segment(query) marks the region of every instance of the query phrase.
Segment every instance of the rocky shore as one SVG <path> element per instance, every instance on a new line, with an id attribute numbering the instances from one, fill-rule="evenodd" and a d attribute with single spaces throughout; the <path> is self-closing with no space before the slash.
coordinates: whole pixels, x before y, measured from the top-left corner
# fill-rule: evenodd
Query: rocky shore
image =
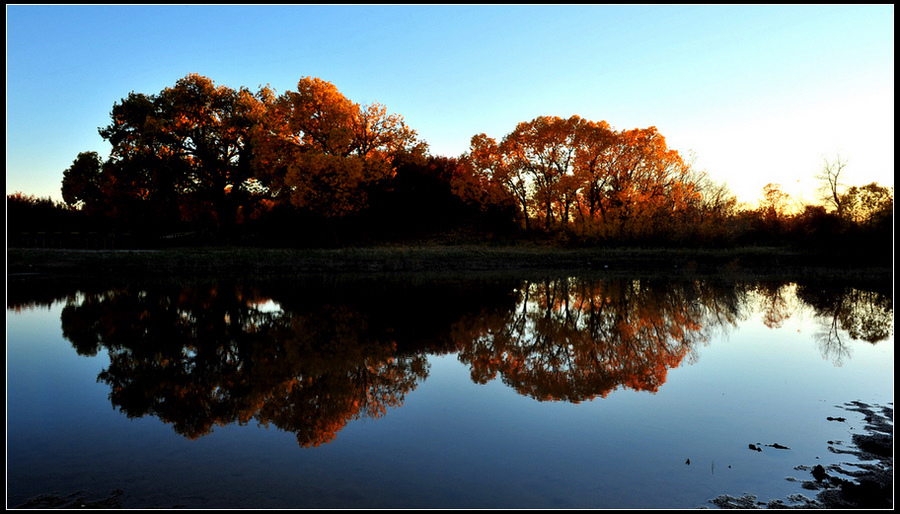
<path id="1" fill-rule="evenodd" d="M 809 472 L 810 479 L 802 481 L 802 488 L 816 492 L 814 500 L 801 494 L 793 495 L 785 499 L 772 499 L 765 502 L 759 501 L 756 495 L 747 493 L 740 497 L 721 495 L 709 502 L 720 508 L 752 509 L 757 508 L 872 509 L 893 509 L 893 406 L 873 406 L 856 401 L 843 405 L 843 409 L 860 413 L 865 416 L 864 434 L 852 434 L 851 442 L 828 441 L 829 451 L 839 454 L 855 455 L 863 462 L 850 465 L 845 464 L 797 466 L 795 470 Z M 827 420 L 843 422 L 844 418 L 834 417 Z"/>

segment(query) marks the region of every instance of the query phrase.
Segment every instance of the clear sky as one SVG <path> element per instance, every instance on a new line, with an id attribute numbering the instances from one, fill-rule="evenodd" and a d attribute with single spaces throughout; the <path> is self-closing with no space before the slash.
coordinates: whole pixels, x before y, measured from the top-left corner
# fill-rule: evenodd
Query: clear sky
<path id="1" fill-rule="evenodd" d="M 731 188 L 742 201 L 755 202 L 768 182 L 778 183 L 796 199 L 815 201 L 815 175 L 825 158 L 845 158 L 847 183 L 894 185 L 894 5 L 800 6 L 530 6 L 434 5 L 404 6 L 77 6 L 7 5 L 7 194 L 17 192 L 60 200 L 61 175 L 81 151 L 96 151 L 106 158 L 111 148 L 96 131 L 109 123 L 112 106 L 132 91 L 154 95 L 190 73 L 204 75 L 219 85 L 256 89 L 268 83 L 279 94 L 295 88 L 300 77 L 313 76 L 330 82 L 355 103 L 383 103 L 389 112 L 401 114 L 436 155 L 455 157 L 467 151 L 471 137 L 482 132 L 499 140 L 522 122 L 544 115 L 605 120 L 617 130 L 657 126 L 671 148 L 696 155 L 695 166 Z"/>

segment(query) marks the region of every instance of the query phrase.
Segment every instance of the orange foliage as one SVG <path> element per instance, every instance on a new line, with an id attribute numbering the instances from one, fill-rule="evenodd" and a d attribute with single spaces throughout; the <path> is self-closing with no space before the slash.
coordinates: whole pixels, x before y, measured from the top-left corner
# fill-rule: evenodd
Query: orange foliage
<path id="1" fill-rule="evenodd" d="M 282 189 L 293 205 L 330 217 L 339 217 L 362 210 L 367 204 L 367 186 L 393 177 L 393 153 L 416 145 L 416 133 L 405 125 L 401 116 L 389 113 L 379 104 L 361 106 L 350 101 L 330 83 L 317 78 L 305 77 L 298 82 L 297 91 L 290 91 L 274 100 L 264 122 L 253 134 L 257 143 L 257 169 L 269 176 L 269 181 L 275 190 Z"/>
<path id="2" fill-rule="evenodd" d="M 502 374 L 504 382 L 516 388 L 520 393 L 542 400 L 561 400 L 577 402 L 605 396 L 621 385 L 636 390 L 656 391 L 665 381 L 667 370 L 678 365 L 700 343 L 706 340 L 706 326 L 715 322 L 703 319 L 704 311 L 687 298 L 698 294 L 694 287 L 662 291 L 636 283 L 618 282 L 609 285 L 594 282 L 569 280 L 532 283 L 523 288 L 518 308 L 505 312 L 482 312 L 477 316 L 461 320 L 453 329 L 461 360 L 471 365 L 472 379 L 481 384 Z"/>
<path id="3" fill-rule="evenodd" d="M 672 224 L 673 219 L 685 221 L 698 206 L 701 199 L 701 189 L 698 178 L 677 151 L 669 149 L 655 127 L 616 132 L 605 122 L 594 122 L 574 116 L 567 119 L 543 116 L 520 124 L 499 143 L 483 134 L 473 137 L 469 152 L 462 157 L 470 172 L 466 180 L 459 181 L 455 191 L 464 198 L 475 198 L 479 195 L 514 198 L 527 230 L 530 219 L 541 218 L 545 229 L 576 227 L 583 235 L 616 236 L 642 236 Z"/>

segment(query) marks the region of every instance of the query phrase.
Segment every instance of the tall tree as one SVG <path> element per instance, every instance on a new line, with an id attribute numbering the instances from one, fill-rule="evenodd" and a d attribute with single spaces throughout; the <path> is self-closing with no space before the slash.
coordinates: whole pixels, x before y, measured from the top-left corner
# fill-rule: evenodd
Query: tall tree
<path id="1" fill-rule="evenodd" d="M 576 149 L 575 160 L 575 172 L 583 184 L 581 198 L 581 214 L 583 229 L 597 218 L 605 216 L 606 212 L 606 193 L 613 175 L 613 170 L 617 163 L 618 153 L 614 151 L 617 135 L 605 121 L 595 122 L 586 120 L 577 129 L 575 140 Z"/>
<path id="2" fill-rule="evenodd" d="M 573 220 L 582 224 L 582 234 L 595 231 L 602 235 L 642 235 L 665 229 L 665 223 L 674 219 L 683 220 L 701 204 L 698 176 L 676 151 L 669 148 L 655 127 L 618 132 L 613 131 L 606 122 L 593 122 L 574 116 L 567 119 L 543 116 L 520 124 L 498 144 L 483 134 L 473 137 L 469 152 L 462 158 L 479 180 L 472 180 L 467 187 L 497 185 L 511 197 L 516 198 L 527 229 L 529 218 L 534 215 L 542 216 L 545 229 L 550 230 L 558 220 L 561 229 L 567 229 Z"/>
<path id="3" fill-rule="evenodd" d="M 262 115 L 264 90 L 255 95 L 245 88 L 236 90 L 223 86 L 217 86 L 208 78 L 191 73 L 157 95 L 150 96 L 133 93 L 113 107 L 111 124 L 99 131 L 113 146 L 111 158 L 119 168 L 128 168 L 142 178 L 147 190 L 142 194 L 171 212 L 172 206 L 180 206 L 182 216 L 208 220 L 227 232 L 235 224 L 238 208 L 258 197 L 253 180 L 251 131 Z"/>
<path id="4" fill-rule="evenodd" d="M 614 151 L 618 153 L 615 159 L 616 165 L 611 168 L 612 176 L 608 182 L 607 205 L 620 229 L 632 234 L 639 234 L 646 231 L 677 210 L 683 208 L 686 202 L 696 195 L 692 182 L 690 165 L 683 160 L 677 151 L 668 148 L 663 137 L 654 126 L 646 129 L 624 130 L 617 135 Z"/>
<path id="5" fill-rule="evenodd" d="M 495 140 L 482 133 L 471 137 L 469 150 L 460 159 L 464 172 L 453 177 L 453 192 L 468 202 L 476 204 L 484 208 L 490 206 L 517 206 L 525 229 L 529 229 L 529 212 L 532 202 L 531 187 L 522 167 L 511 162 L 501 151 L 499 146 Z"/>
<path id="6" fill-rule="evenodd" d="M 103 161 L 97 152 L 83 152 L 78 154 L 72 165 L 64 171 L 61 191 L 63 199 L 68 206 L 76 208 L 83 208 L 87 211 L 94 209 L 101 200 L 101 173 L 103 166 Z"/>
<path id="7" fill-rule="evenodd" d="M 575 152 L 574 138 L 577 126 L 583 121 L 577 115 L 567 119 L 557 117 L 541 116 L 529 122 L 519 123 L 514 131 L 506 136 L 500 148 L 514 167 L 524 170 L 528 175 L 534 188 L 534 198 L 543 213 L 545 228 L 549 230 L 554 219 L 553 206 L 559 204 L 566 206 L 559 213 L 568 217 L 568 208 L 574 199 L 574 193 L 577 188 L 572 180 L 567 180 L 564 187 L 560 188 L 563 178 L 574 173 L 573 167 Z M 560 219 L 564 225 L 569 219 Z M 568 202 L 561 197 L 569 198 Z"/>
<path id="8" fill-rule="evenodd" d="M 823 164 L 815 178 L 821 182 L 817 190 L 820 198 L 827 207 L 831 207 L 839 216 L 843 216 L 844 207 L 843 198 L 843 194 L 845 187 L 841 181 L 843 173 L 847 165 L 847 160 L 837 155 L 833 162 L 823 157 Z"/>
<path id="9" fill-rule="evenodd" d="M 864 227 L 871 227 L 881 223 L 890 223 L 893 215 L 893 188 L 881 186 L 876 183 L 872 183 L 861 187 L 851 186 L 840 200 L 843 210 L 844 217 Z"/>
<path id="10" fill-rule="evenodd" d="M 115 220 L 128 222 L 150 215 L 159 223 L 180 221 L 180 216 L 178 199 L 180 186 L 178 162 L 165 146 L 161 136 L 160 117 L 157 96 L 131 92 L 112 108 L 110 125 L 99 129 L 99 134 L 112 145 L 112 150 L 105 164 L 101 182 L 106 214 Z"/>
<path id="11" fill-rule="evenodd" d="M 759 209 L 765 220 L 780 220 L 786 213 L 790 196 L 782 191 L 780 184 L 774 183 L 770 183 L 764 186 Z"/>
<path id="12" fill-rule="evenodd" d="M 297 90 L 287 92 L 276 99 L 268 115 L 263 129 L 257 132 L 261 164 L 273 175 L 269 181 L 296 206 L 327 217 L 337 218 L 363 210 L 367 206 L 368 188 L 392 176 L 394 172 L 392 161 L 395 152 L 410 149 L 417 144 L 415 132 L 406 126 L 401 116 L 389 113 L 379 104 L 361 106 L 350 101 L 332 84 L 317 78 L 305 77 L 298 82 Z"/>

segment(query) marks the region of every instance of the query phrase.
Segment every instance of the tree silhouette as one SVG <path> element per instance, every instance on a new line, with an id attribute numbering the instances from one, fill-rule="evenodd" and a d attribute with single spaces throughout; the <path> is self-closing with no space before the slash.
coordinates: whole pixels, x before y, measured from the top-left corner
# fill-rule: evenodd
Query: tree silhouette
<path id="1" fill-rule="evenodd" d="M 816 174 L 815 178 L 820 181 L 820 185 L 817 190 L 820 198 L 824 203 L 826 207 L 830 207 L 836 212 L 839 217 L 843 215 L 844 206 L 843 193 L 844 185 L 841 181 L 843 172 L 847 166 L 846 160 L 837 155 L 833 161 L 823 158 L 823 163 L 820 171 Z"/>
<path id="2" fill-rule="evenodd" d="M 105 163 L 94 153 L 82 153 L 64 174 L 62 188 L 65 201 L 72 206 L 84 206 L 92 213 L 100 212 L 112 219 L 133 223 L 150 218 L 151 223 L 171 225 L 184 221 L 204 223 L 227 234 L 231 232 L 241 209 L 252 209 L 265 195 L 253 170 L 254 150 L 252 132 L 265 110 L 264 103 L 272 95 L 266 87 L 255 95 L 245 88 L 237 90 L 216 85 L 209 79 L 196 74 L 190 74 L 156 95 L 131 93 L 113 106 L 110 124 L 99 129 L 99 134 L 112 145 L 111 155 Z"/>
<path id="3" fill-rule="evenodd" d="M 84 152 L 79 154 L 73 163 L 63 174 L 62 198 L 68 205 L 78 208 L 86 206 L 95 206 L 101 202 L 101 175 L 103 160 L 96 152 Z"/>

